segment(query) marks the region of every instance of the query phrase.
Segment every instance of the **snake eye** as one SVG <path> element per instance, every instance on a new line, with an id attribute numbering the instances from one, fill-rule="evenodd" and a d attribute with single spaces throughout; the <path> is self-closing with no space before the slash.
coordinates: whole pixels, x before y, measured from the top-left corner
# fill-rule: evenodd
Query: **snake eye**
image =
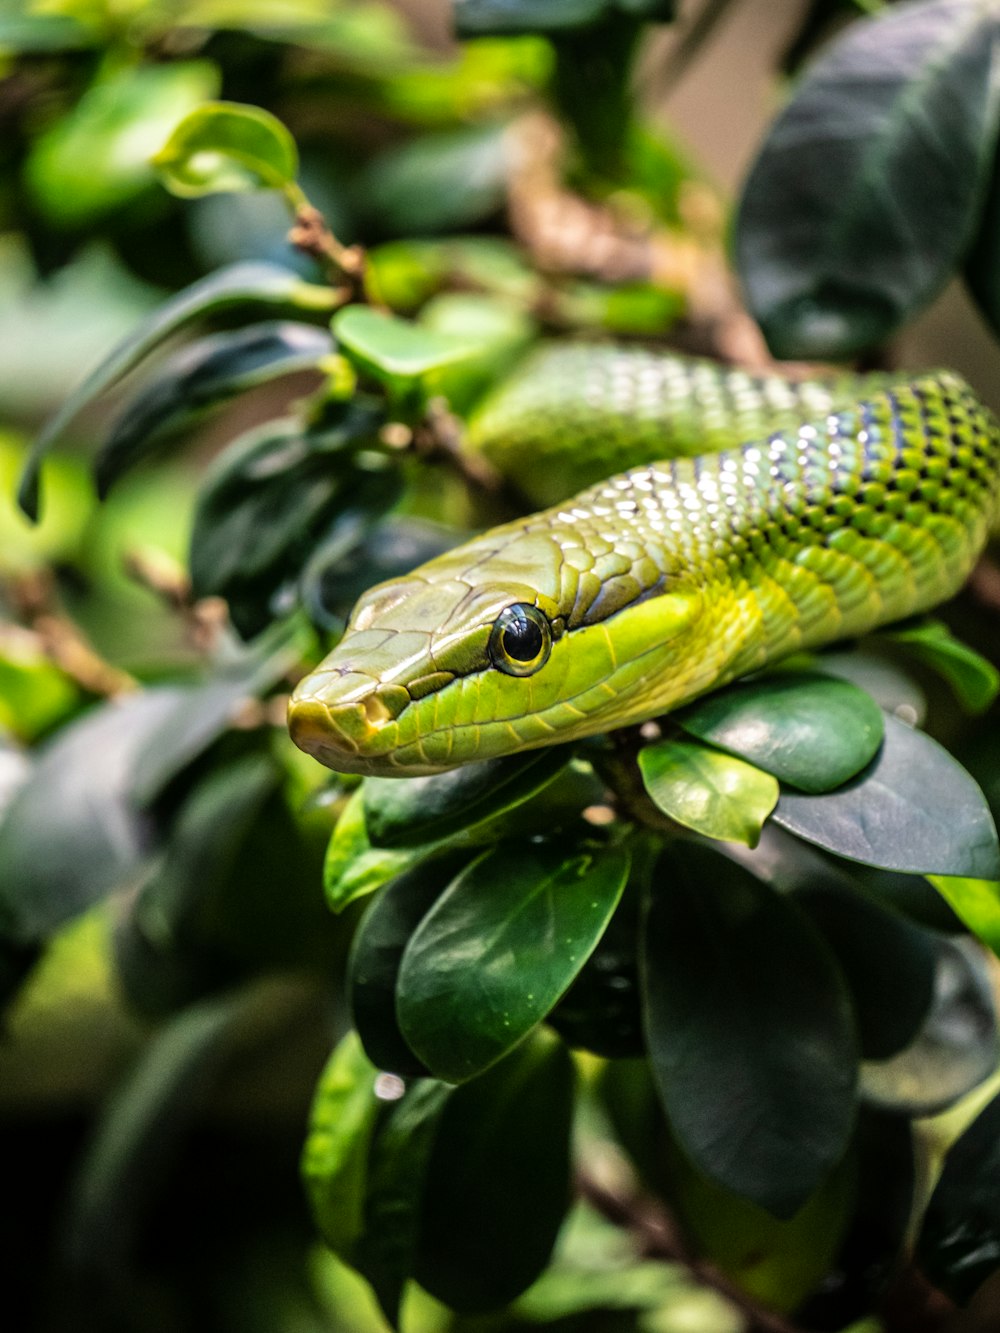
<path id="1" fill-rule="evenodd" d="M 536 671 L 547 661 L 551 648 L 551 628 L 545 615 L 531 604 L 518 603 L 506 608 L 498 617 L 493 627 L 489 642 L 490 657 L 495 667 L 511 676 L 526 676 Z"/>

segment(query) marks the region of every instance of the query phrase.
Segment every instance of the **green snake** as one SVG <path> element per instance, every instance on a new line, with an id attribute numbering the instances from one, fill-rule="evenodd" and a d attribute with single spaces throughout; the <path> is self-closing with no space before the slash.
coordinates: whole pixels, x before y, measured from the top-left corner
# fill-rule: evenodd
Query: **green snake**
<path id="1" fill-rule="evenodd" d="M 721 368 L 711 363 L 610 344 L 543 344 L 490 398 L 469 426 L 469 442 L 545 509 L 488 531 L 403 577 L 374 587 L 361 598 L 337 647 L 296 688 L 289 709 L 290 732 L 299 746 L 336 771 L 399 776 L 422 774 L 642 722 L 781 658 L 927 610 L 958 591 L 985 543 L 1000 503 L 1000 426 L 960 377 L 947 371 L 912 376 L 848 376 L 800 383 Z M 597 484 L 570 495 L 579 475 Z"/>

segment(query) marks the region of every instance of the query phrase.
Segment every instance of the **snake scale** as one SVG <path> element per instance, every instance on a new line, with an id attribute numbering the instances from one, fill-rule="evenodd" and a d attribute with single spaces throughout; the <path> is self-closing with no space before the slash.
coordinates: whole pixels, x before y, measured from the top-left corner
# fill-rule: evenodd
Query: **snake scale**
<path id="1" fill-rule="evenodd" d="M 947 370 L 911 376 L 848 376 L 798 383 L 721 368 L 711 363 L 610 344 L 544 344 L 493 394 L 470 425 L 469 441 L 545 509 L 491 530 L 361 597 L 340 643 L 295 689 L 289 723 L 296 743 L 334 770 L 381 775 L 415 775 L 604 731 L 651 718 L 778 659 L 926 610 L 957 592 L 982 548 L 1000 504 L 1000 427 L 962 379 Z M 572 496 L 572 476 L 594 484 Z"/>

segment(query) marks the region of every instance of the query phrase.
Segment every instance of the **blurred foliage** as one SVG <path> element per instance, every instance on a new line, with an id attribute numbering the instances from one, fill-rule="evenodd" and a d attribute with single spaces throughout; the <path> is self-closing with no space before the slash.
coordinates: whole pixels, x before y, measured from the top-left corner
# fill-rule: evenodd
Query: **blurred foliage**
<path id="1" fill-rule="evenodd" d="M 939 614 L 711 695 L 649 734 L 531 752 L 405 783 L 331 775 L 293 748 L 283 725 L 288 690 L 339 634 L 355 598 L 492 523 L 524 512 L 530 484 L 462 446 L 462 432 L 526 353 L 604 337 L 722 354 L 746 323 L 724 279 L 727 210 L 669 130 L 649 120 L 632 76 L 651 24 L 680 23 L 663 80 L 681 77 L 728 7 L 709 1 L 693 18 L 664 0 L 455 0 L 456 47 L 431 52 L 389 0 L 0 0 L 0 989 L 5 1007 L 0 1106 L 13 1175 L 8 1302 L 26 1330 L 381 1331 L 389 1321 L 412 1333 L 547 1327 L 606 1333 L 752 1333 L 773 1328 L 905 1332 L 912 1289 L 978 1308 L 1000 1263 L 997 976 L 1000 900 L 997 594 L 964 594 Z M 957 272 L 997 327 L 997 6 L 985 0 L 807 3 L 781 63 L 797 77 L 734 209 L 736 258 L 750 310 L 777 356 L 883 359 L 886 340 Z"/>

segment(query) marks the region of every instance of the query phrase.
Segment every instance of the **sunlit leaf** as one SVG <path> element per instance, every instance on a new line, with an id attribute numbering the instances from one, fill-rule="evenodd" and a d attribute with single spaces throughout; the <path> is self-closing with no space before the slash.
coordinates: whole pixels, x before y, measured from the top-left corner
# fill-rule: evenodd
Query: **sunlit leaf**
<path id="1" fill-rule="evenodd" d="M 928 875 L 929 881 L 948 903 L 967 928 L 995 953 L 1000 954 L 1000 881 L 940 875 Z"/>
<path id="2" fill-rule="evenodd" d="M 283 189 L 295 182 L 299 165 L 296 144 L 288 129 L 273 115 L 260 107 L 229 102 L 209 102 L 190 112 L 176 126 L 153 160 L 163 182 L 172 193 L 184 197 L 194 197 L 215 192 L 238 192 L 256 189 Z"/>
<path id="3" fill-rule="evenodd" d="M 427 846 L 403 849 L 376 848 L 371 845 L 367 834 L 362 791 L 353 792 L 341 813 L 328 846 L 324 866 L 324 887 L 328 906 L 335 912 L 340 912 L 355 899 L 368 895 L 399 874 L 425 859 L 433 849 Z"/>
<path id="4" fill-rule="evenodd" d="M 647 793 L 658 808 L 676 822 L 708 837 L 740 842 L 752 847 L 756 845 L 764 822 L 778 801 L 779 787 L 774 777 L 744 761 L 690 742 L 666 740 L 643 748 L 638 755 L 639 768 Z"/>

